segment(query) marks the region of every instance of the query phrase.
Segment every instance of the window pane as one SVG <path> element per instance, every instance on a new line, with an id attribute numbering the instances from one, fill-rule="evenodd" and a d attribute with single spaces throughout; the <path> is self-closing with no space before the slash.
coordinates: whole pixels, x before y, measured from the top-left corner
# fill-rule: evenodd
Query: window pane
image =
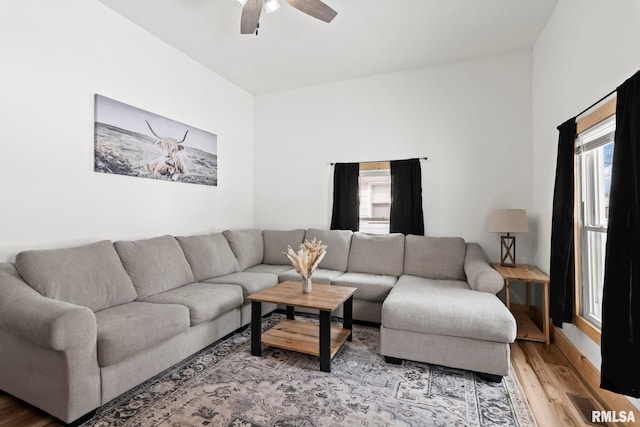
<path id="1" fill-rule="evenodd" d="M 595 326 L 601 328 L 601 322 L 604 269 L 604 263 L 606 243 L 606 232 L 586 230 L 586 236 L 587 248 L 584 261 L 587 272 L 583 276 L 581 294 L 581 315 Z"/>
<path id="2" fill-rule="evenodd" d="M 587 186 L 587 194 L 586 201 L 587 215 L 586 226 L 593 226 L 606 227 L 608 223 L 609 197 L 611 177 L 611 165 L 613 150 L 613 142 L 586 152 L 585 154 L 588 163 L 586 172 Z"/>
<path id="3" fill-rule="evenodd" d="M 614 142 L 612 141 L 613 133 L 604 135 L 596 133 L 598 137 L 592 140 L 588 138 L 582 139 L 578 165 L 578 176 L 579 186 L 581 190 L 580 207 L 581 212 L 579 225 L 580 231 L 580 255 L 579 259 L 580 267 L 580 315 L 597 328 L 601 329 L 601 311 L 606 243 L 606 236 L 609 212 L 609 196 L 611 180 L 611 170 Z"/>
<path id="4" fill-rule="evenodd" d="M 362 232 L 376 234 L 389 234 L 389 225 L 391 198 L 391 178 L 389 169 L 382 170 L 361 171 L 359 180 L 360 198 L 360 223 L 359 230 Z"/>
<path id="5" fill-rule="evenodd" d="M 609 199 L 611 183 L 611 174 L 612 168 L 613 150 L 614 146 L 613 142 L 611 142 L 602 147 L 603 155 L 603 182 L 604 186 L 603 191 L 603 219 L 602 225 L 607 226 L 609 217 Z"/>

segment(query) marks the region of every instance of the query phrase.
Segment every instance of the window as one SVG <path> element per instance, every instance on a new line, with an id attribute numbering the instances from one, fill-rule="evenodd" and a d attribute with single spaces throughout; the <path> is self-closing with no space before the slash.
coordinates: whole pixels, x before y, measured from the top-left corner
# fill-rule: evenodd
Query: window
<path id="1" fill-rule="evenodd" d="M 359 231 L 366 233 L 377 234 L 389 234 L 389 225 L 391 201 L 391 182 L 390 167 L 388 162 L 382 162 L 380 163 L 364 163 L 360 164 L 359 188 L 360 199 L 359 218 Z"/>
<path id="2" fill-rule="evenodd" d="M 424 235 L 424 219 L 422 199 L 422 184 L 420 158 L 407 159 L 382 162 L 350 163 L 336 163 L 334 171 L 333 202 L 331 229 L 343 229 L 375 234 L 387 234 L 391 232 L 407 234 Z"/>
<path id="3" fill-rule="evenodd" d="M 591 127 L 577 136 L 577 173 L 578 233 L 577 237 L 578 247 L 577 263 L 578 267 L 579 298 L 577 314 L 598 330 L 601 330 L 602 301 L 609 204 L 609 194 L 611 179 L 611 169 L 614 143 L 615 115 Z"/>

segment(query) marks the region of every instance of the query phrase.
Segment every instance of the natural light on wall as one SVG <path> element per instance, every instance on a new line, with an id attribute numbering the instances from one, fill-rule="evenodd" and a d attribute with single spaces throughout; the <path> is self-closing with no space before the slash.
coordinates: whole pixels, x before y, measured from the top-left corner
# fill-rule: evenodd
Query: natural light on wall
<path id="1" fill-rule="evenodd" d="M 578 314 L 599 330 L 601 329 L 602 303 L 605 255 L 609 207 L 609 192 L 611 181 L 611 169 L 614 143 L 615 121 L 615 115 L 590 128 L 578 135 L 576 144 L 577 166 L 577 179 L 579 219 L 578 224 L 578 256 L 580 292 L 579 309 Z"/>

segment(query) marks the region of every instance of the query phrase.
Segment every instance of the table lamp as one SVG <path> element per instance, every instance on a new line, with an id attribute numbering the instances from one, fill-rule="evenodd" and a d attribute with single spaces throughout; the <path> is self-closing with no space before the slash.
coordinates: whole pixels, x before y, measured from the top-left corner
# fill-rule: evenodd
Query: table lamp
<path id="1" fill-rule="evenodd" d="M 516 249 L 515 236 L 509 235 L 512 233 L 528 233 L 528 222 L 525 209 L 495 209 L 490 217 L 489 232 L 504 233 L 501 237 L 501 265 L 508 267 L 516 267 Z"/>

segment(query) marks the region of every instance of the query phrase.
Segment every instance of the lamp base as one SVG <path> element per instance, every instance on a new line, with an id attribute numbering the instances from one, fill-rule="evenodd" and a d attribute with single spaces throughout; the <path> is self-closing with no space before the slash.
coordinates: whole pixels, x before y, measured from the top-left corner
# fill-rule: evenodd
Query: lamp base
<path id="1" fill-rule="evenodd" d="M 501 236 L 501 266 L 510 267 L 516 267 L 516 253 L 515 236 L 510 236 L 508 233 L 507 236 Z"/>

